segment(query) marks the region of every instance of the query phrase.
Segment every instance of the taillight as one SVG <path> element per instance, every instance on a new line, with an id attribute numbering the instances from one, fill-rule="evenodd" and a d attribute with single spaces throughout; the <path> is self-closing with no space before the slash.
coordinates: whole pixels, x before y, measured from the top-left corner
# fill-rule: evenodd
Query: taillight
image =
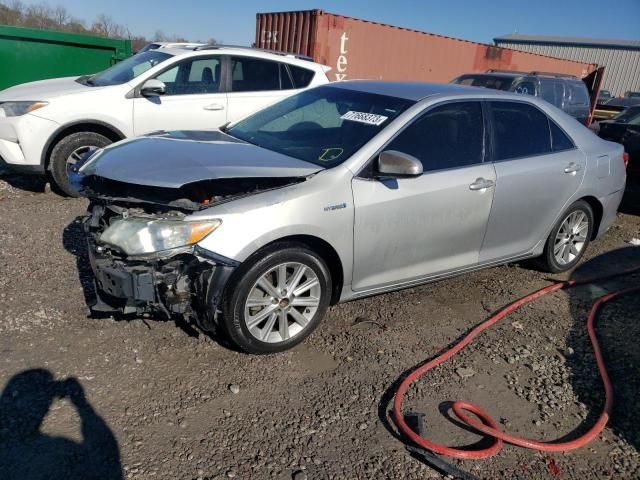
<path id="1" fill-rule="evenodd" d="M 622 159 L 624 163 L 625 169 L 627 169 L 629 161 L 629 155 L 627 152 L 623 152 Z"/>

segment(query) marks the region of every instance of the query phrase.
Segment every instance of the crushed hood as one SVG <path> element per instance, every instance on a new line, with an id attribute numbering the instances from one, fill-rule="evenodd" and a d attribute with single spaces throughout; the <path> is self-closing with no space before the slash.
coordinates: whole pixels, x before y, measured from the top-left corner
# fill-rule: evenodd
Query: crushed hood
<path id="1" fill-rule="evenodd" d="M 316 165 L 265 149 L 236 139 L 219 131 L 175 131 L 173 132 L 161 132 L 119 142 L 106 148 L 89 161 L 80 171 L 82 175 L 93 175 L 115 181 L 152 187 L 179 188 L 187 184 L 207 180 L 250 178 L 304 177 L 317 172 L 323 168 Z"/>
<path id="2" fill-rule="evenodd" d="M 11 87 L 4 90 L 0 91 L 0 102 L 11 101 L 44 101 L 56 97 L 68 94 L 80 92 L 93 91 L 105 87 L 90 87 L 76 82 L 77 77 L 60 78 L 31 82 Z"/>

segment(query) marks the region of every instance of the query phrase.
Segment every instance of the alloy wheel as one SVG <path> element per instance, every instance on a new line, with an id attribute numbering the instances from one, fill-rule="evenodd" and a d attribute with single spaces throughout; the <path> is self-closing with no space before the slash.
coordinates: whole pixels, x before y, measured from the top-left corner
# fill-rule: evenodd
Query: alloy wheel
<path id="1" fill-rule="evenodd" d="M 72 151 L 70 155 L 66 158 L 66 171 L 68 175 L 77 164 L 81 160 L 82 160 L 87 153 L 88 152 L 97 147 L 93 146 L 81 146 Z"/>
<path id="2" fill-rule="evenodd" d="M 289 340 L 305 330 L 313 318 L 321 302 L 322 289 L 318 277 L 312 268 L 301 263 L 295 262 L 288 262 L 277 265 L 266 272 L 254 283 L 244 304 L 244 320 L 247 328 L 253 337 L 263 342 L 270 343 L 277 343 Z"/>
<path id="3" fill-rule="evenodd" d="M 572 263 L 581 253 L 587 240 L 587 236 L 589 229 L 589 220 L 586 214 L 582 211 L 578 210 L 571 213 L 564 219 L 556 235 L 553 252 L 556 262 L 560 265 L 566 265 Z"/>

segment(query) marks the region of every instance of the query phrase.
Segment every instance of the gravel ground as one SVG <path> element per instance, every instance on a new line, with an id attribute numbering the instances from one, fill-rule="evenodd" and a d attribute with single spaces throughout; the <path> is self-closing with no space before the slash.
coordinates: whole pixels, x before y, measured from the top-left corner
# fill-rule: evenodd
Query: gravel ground
<path id="1" fill-rule="evenodd" d="M 0 478 L 274 479 L 442 478 L 440 474 L 407 453 L 387 417 L 392 386 L 406 370 L 437 353 L 497 308 L 549 282 L 550 276 L 521 266 L 503 266 L 440 282 L 333 307 L 317 332 L 304 344 L 287 353 L 266 357 L 241 354 L 185 325 L 151 319 L 129 321 L 89 318 L 84 296 L 91 284 L 82 236 L 75 219 L 85 210 L 86 202 L 43 192 L 43 184 L 11 177 L 0 183 Z M 407 407 L 425 413 L 428 436 L 450 445 L 467 445 L 481 440 L 477 435 L 460 429 L 444 416 L 452 400 L 464 399 L 481 405 L 510 432 L 548 441 L 575 437 L 593 423 L 603 405 L 603 394 L 585 332 L 585 317 L 592 299 L 609 290 L 640 281 L 638 275 L 556 294 L 520 310 L 486 333 L 468 349 L 421 380 L 408 394 Z M 640 408 L 639 297 L 628 297 L 605 308 L 597 327 L 615 386 L 616 404 L 613 418 L 603 434 L 587 447 L 565 454 L 541 454 L 509 446 L 491 460 L 451 462 L 480 478 L 545 479 L 640 478 Z M 629 201 L 615 226 L 603 239 L 591 245 L 586 259 L 573 275 L 579 277 L 640 264 L 640 249 L 625 242 L 640 235 L 640 208 Z"/>

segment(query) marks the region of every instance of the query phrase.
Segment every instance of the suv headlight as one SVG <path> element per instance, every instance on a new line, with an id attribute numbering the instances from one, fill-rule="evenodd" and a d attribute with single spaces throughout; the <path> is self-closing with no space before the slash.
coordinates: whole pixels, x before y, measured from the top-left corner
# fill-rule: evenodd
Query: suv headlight
<path id="1" fill-rule="evenodd" d="M 17 101 L 15 102 L 0 102 L 0 116 L 12 117 L 19 116 L 32 112 L 49 104 L 48 102 L 42 101 Z"/>
<path id="2" fill-rule="evenodd" d="M 135 255 L 146 254 L 194 244 L 199 242 L 221 225 L 222 221 L 217 219 L 199 222 L 159 220 L 152 220 L 136 217 L 129 218 L 115 221 L 101 234 L 100 241 L 119 248 L 129 255 Z"/>

